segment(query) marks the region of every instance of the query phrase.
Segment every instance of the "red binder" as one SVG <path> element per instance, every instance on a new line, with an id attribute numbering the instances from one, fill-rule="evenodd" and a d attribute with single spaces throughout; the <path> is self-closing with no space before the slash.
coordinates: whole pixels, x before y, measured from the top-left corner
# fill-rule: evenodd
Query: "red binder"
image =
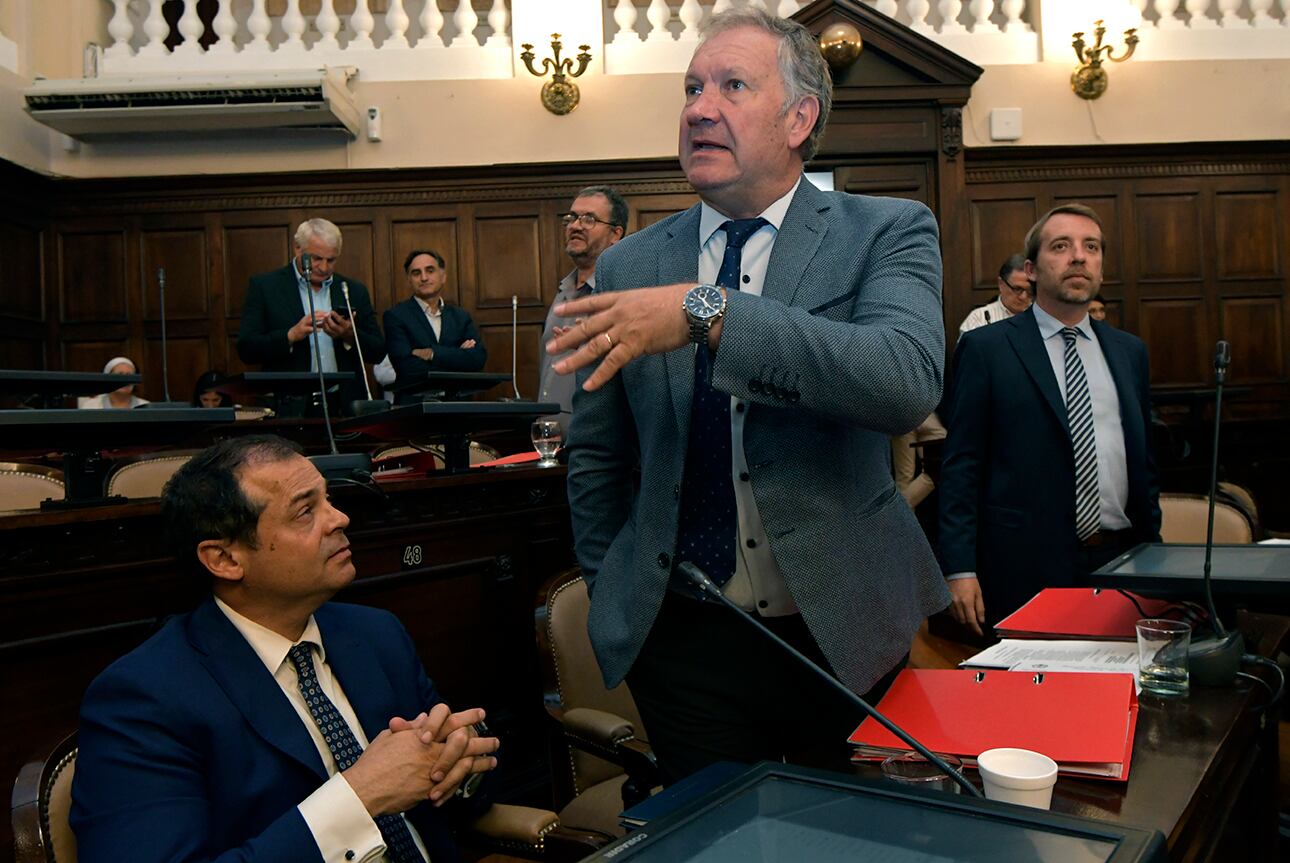
<path id="1" fill-rule="evenodd" d="M 1088 588 L 1051 588 L 1043 590 L 1018 610 L 998 623 L 995 629 L 999 638 L 1063 638 L 1097 640 L 1136 640 L 1135 621 L 1146 617 L 1178 616 L 1178 605 L 1169 601 L 1144 598 L 1114 590 L 1099 590 Z"/>
<path id="2" fill-rule="evenodd" d="M 967 766 L 974 766 L 977 754 L 998 747 L 1024 748 L 1043 753 L 1058 763 L 1060 774 L 1123 780 L 1128 778 L 1138 711 L 1133 675 L 1097 673 L 904 669 L 878 705 L 878 710 L 934 752 L 957 755 Z M 905 743 L 868 717 L 848 739 L 857 746 L 853 760 L 874 760 L 909 751 Z"/>

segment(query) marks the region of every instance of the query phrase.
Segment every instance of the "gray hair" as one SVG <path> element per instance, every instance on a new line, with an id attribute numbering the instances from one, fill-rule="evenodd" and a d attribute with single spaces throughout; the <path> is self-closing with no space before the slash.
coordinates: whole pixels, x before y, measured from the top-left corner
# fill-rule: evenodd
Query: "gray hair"
<path id="1" fill-rule="evenodd" d="M 295 232 L 294 241 L 296 246 L 303 249 L 311 238 L 317 238 L 333 249 L 339 254 L 342 248 L 342 235 L 340 229 L 333 223 L 323 218 L 311 218 L 301 223 Z"/>
<path id="2" fill-rule="evenodd" d="M 802 97 L 814 96 L 821 110 L 812 130 L 799 149 L 803 162 L 809 161 L 817 152 L 832 104 L 832 78 L 814 35 L 798 22 L 773 16 L 755 6 L 726 10 L 708 19 L 700 28 L 700 37 L 704 41 L 723 32 L 748 27 L 758 29 L 778 39 L 777 60 L 786 95 L 780 115 L 786 114 Z"/>

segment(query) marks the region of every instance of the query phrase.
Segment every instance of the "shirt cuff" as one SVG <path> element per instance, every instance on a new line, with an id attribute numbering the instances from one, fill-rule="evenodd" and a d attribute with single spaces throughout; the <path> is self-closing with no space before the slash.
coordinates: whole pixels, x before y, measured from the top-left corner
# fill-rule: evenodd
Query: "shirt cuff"
<path id="1" fill-rule="evenodd" d="M 947 581 L 952 581 L 970 578 L 976 578 L 977 576 L 974 571 L 964 571 L 950 574 L 945 577 Z"/>
<path id="2" fill-rule="evenodd" d="M 298 808 L 317 845 L 324 863 L 363 863 L 376 860 L 386 851 L 386 846 L 375 822 L 343 775 L 337 773 L 300 804 Z"/>

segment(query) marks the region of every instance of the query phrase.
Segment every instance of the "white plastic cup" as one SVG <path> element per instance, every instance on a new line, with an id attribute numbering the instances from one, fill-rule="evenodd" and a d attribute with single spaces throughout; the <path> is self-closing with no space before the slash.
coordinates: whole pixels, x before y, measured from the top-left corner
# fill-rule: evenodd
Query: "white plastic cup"
<path id="1" fill-rule="evenodd" d="M 1043 754 L 1029 750 L 1014 748 L 996 748 L 981 753 L 977 759 L 978 769 L 983 782 L 985 796 L 989 799 L 1042 809 L 1049 809 L 1058 769 L 1056 762 Z"/>

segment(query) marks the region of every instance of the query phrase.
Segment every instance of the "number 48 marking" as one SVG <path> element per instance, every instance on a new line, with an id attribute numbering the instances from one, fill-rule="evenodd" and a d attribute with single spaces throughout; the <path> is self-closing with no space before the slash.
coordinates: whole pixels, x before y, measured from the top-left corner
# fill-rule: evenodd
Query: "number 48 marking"
<path id="1" fill-rule="evenodd" d="M 419 566 L 422 562 L 422 549 L 420 545 L 410 545 L 405 548 L 402 559 L 403 566 Z"/>

